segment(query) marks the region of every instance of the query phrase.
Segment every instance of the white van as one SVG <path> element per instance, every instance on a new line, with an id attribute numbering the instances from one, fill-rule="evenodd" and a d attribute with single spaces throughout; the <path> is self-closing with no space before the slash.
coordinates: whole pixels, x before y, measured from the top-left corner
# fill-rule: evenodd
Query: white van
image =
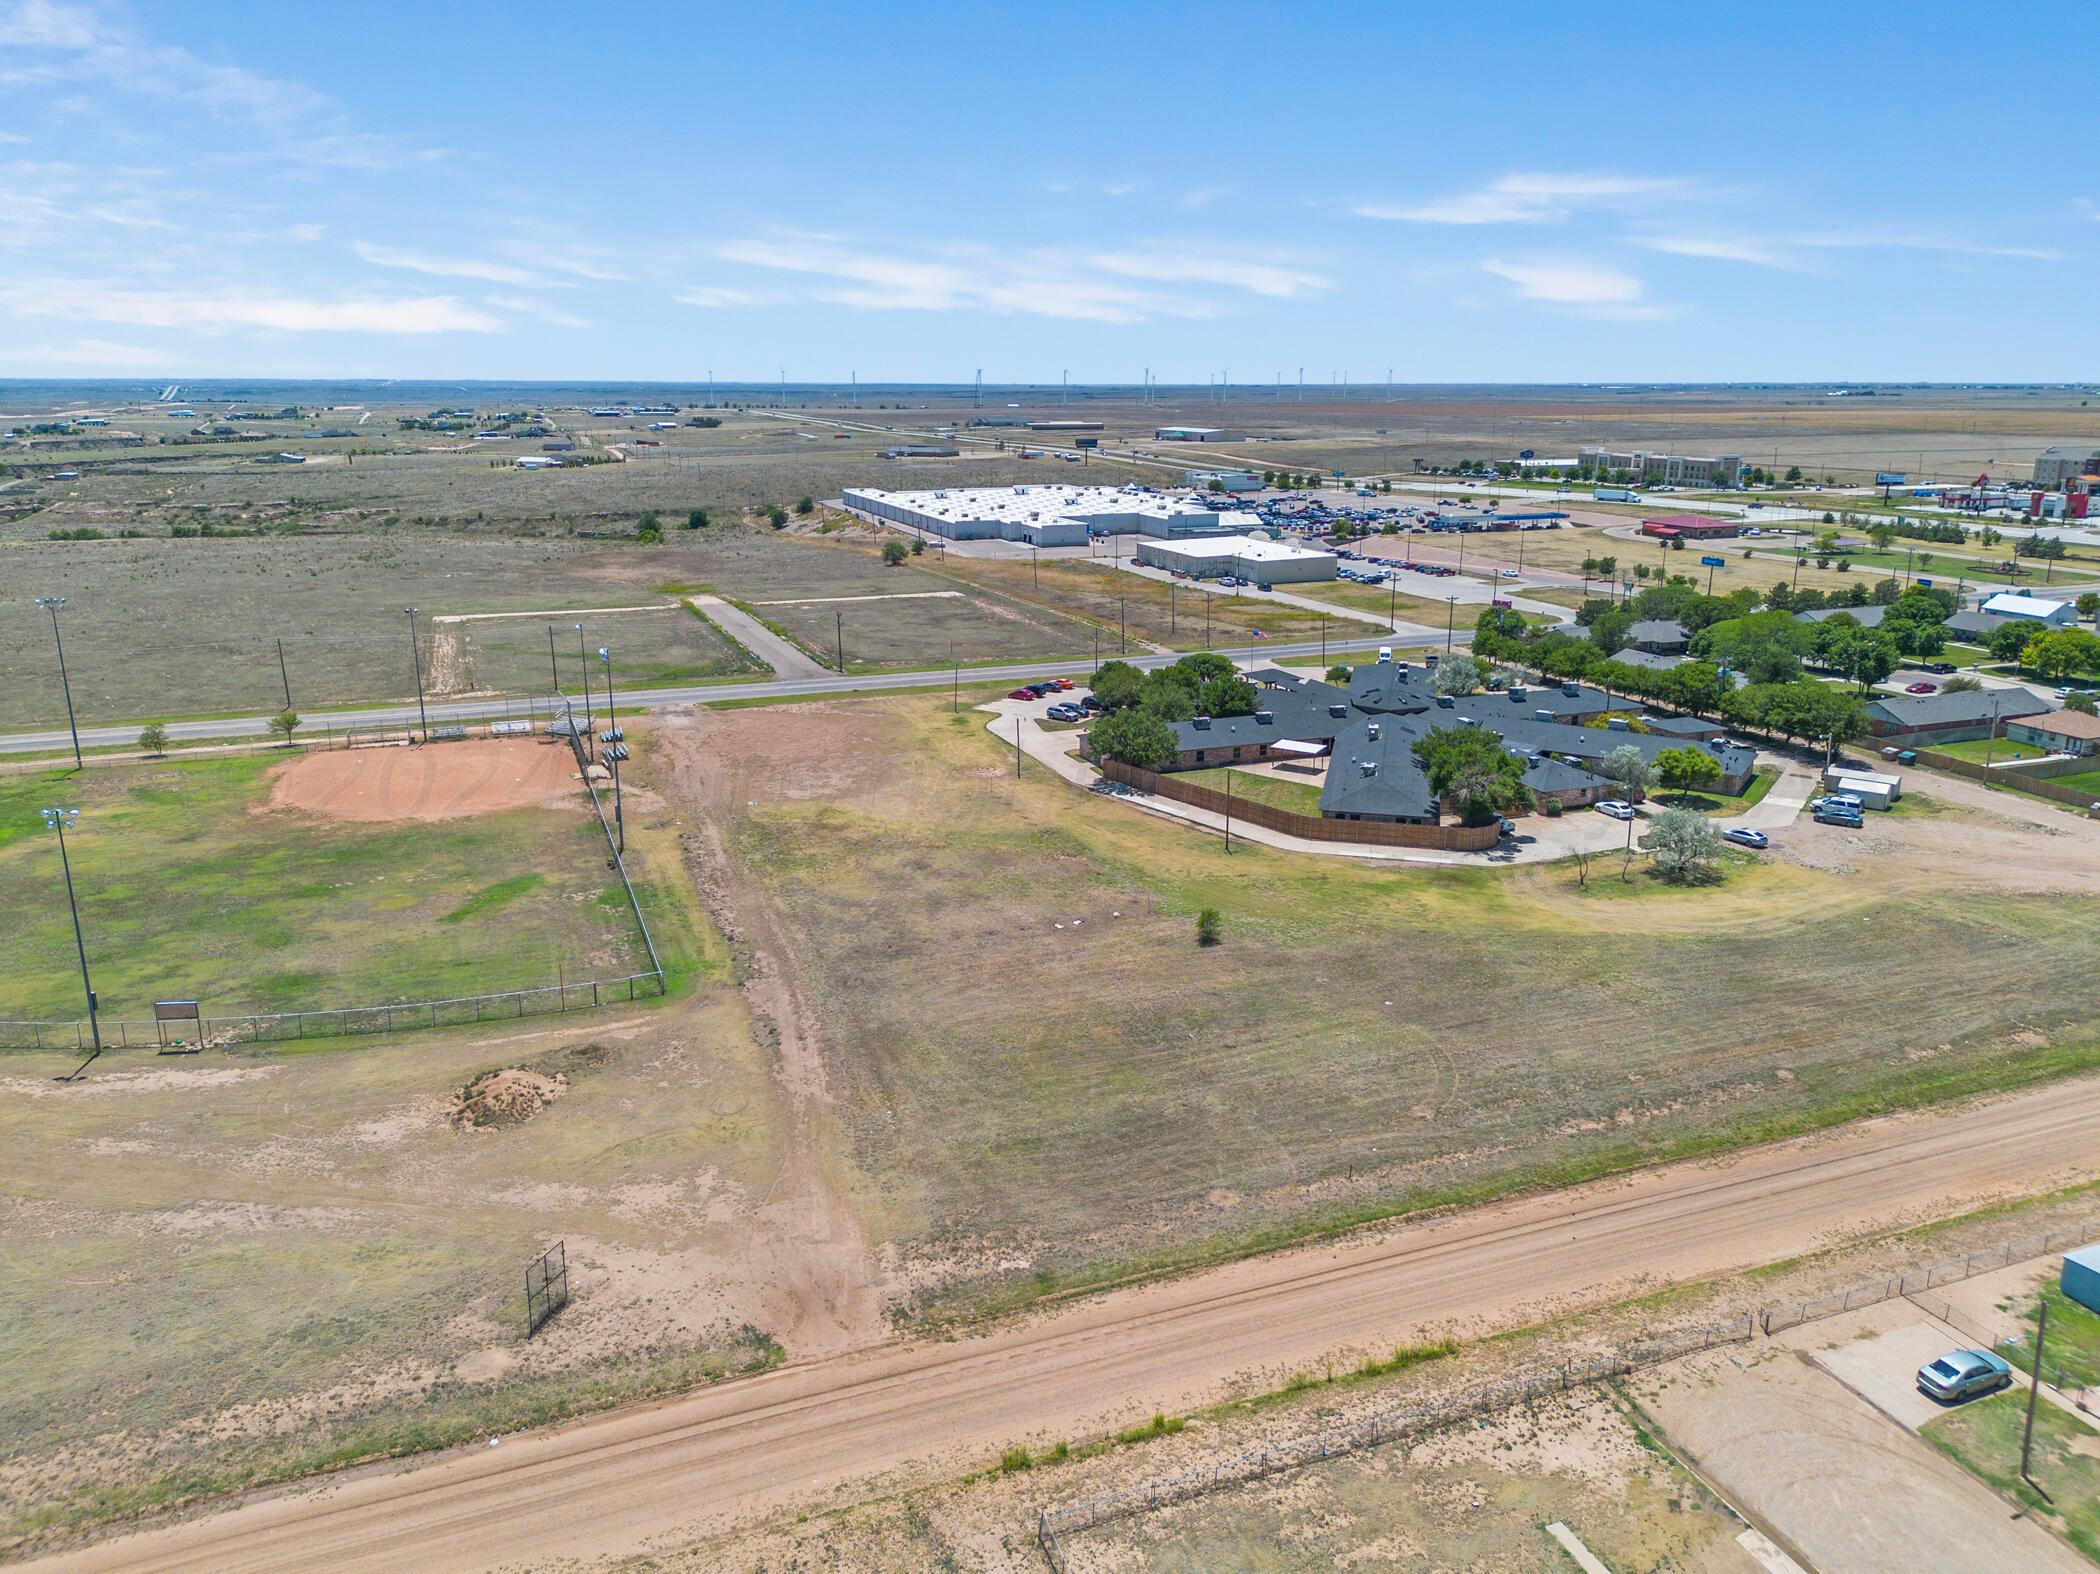
<path id="1" fill-rule="evenodd" d="M 1378 662 L 1382 664 L 1390 664 L 1394 658 L 1392 646 L 1381 646 L 1378 652 Z"/>

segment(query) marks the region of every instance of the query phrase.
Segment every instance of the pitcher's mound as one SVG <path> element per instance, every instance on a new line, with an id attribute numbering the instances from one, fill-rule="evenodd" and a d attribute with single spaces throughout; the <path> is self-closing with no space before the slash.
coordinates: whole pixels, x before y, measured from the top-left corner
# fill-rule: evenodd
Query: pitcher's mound
<path id="1" fill-rule="evenodd" d="M 367 822 L 440 820 L 522 807 L 583 807 L 573 754 L 567 746 L 528 740 L 494 739 L 429 744 L 418 747 L 381 747 L 309 753 L 287 762 L 273 776 L 269 807 L 293 809 L 330 819 Z"/>

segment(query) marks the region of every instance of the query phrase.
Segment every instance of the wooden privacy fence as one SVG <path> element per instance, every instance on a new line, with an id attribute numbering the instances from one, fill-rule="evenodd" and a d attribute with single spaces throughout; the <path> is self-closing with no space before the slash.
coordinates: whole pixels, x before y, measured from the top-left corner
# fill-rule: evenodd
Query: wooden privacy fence
<path id="1" fill-rule="evenodd" d="M 1500 842 L 1500 826 L 1417 825 L 1331 819 L 1300 814 L 1223 792 L 1102 757 L 1095 762 L 1106 778 L 1160 796 L 1230 816 L 1236 822 L 1258 825 L 1303 839 L 1341 843 L 1439 849 L 1450 851 L 1487 851 Z"/>
<path id="2" fill-rule="evenodd" d="M 2100 799 L 2094 792 L 2067 787 L 2013 766 L 1991 767 L 1929 749 L 1917 749 L 1917 763 L 1939 770 L 1977 780 L 2015 787 L 2017 791 L 2088 810 Z"/>

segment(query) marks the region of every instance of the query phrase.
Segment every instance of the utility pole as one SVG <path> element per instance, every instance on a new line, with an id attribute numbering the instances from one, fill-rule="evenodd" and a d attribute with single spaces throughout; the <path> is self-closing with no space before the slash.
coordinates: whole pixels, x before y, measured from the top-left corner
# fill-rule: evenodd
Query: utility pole
<path id="1" fill-rule="evenodd" d="M 1177 597 L 1178 582 L 1170 579 L 1169 583 L 1170 595 L 1170 642 L 1178 633 L 1178 620 Z"/>
<path id="2" fill-rule="evenodd" d="M 276 641 L 277 656 L 279 661 L 281 682 L 283 687 L 285 710 L 292 710 L 292 701 L 289 687 L 287 670 L 282 645 L 282 641 L 279 637 Z"/>
<path id="3" fill-rule="evenodd" d="M 1389 578 L 1389 622 L 1392 632 L 1397 635 L 1397 578 Z"/>
<path id="4" fill-rule="evenodd" d="M 550 660 L 550 676 L 553 692 L 558 693 L 560 689 L 554 630 L 551 624 L 547 626 Z"/>
<path id="5" fill-rule="evenodd" d="M 91 1032 L 92 1052 L 86 1062 L 60 1081 L 73 1081 L 103 1051 L 99 1033 L 98 1002 L 91 982 L 64 833 L 69 825 L 77 827 L 79 812 L 77 808 L 46 808 L 41 811 L 47 828 L 56 831 L 58 835 L 65 881 L 72 918 Z"/>
<path id="6" fill-rule="evenodd" d="M 959 662 L 956 661 L 954 653 L 954 642 L 951 638 L 950 643 L 951 665 L 953 669 L 951 688 L 951 714 L 959 713 Z"/>
<path id="7" fill-rule="evenodd" d="M 1022 719 L 1018 714 L 1015 718 L 1015 750 L 1014 763 L 1016 780 L 1021 777 L 1021 753 Z"/>
<path id="8" fill-rule="evenodd" d="M 1040 590 L 1039 560 L 1038 549 L 1036 544 L 1031 541 L 1031 560 L 1034 588 Z"/>
<path id="9" fill-rule="evenodd" d="M 617 833 L 616 853 L 624 857 L 624 800 L 621 785 L 620 763 L 624 750 L 617 747 L 607 753 L 611 761 L 615 790 L 615 821 Z"/>
<path id="10" fill-rule="evenodd" d="M 418 694 L 419 718 L 424 743 L 428 742 L 428 729 L 420 651 L 416 627 L 417 608 L 405 609 L 410 633 Z"/>
<path id="11" fill-rule="evenodd" d="M 1224 843 L 1227 854 L 1231 853 L 1231 827 L 1232 805 L 1231 791 L 1232 787 L 1231 774 L 1229 767 L 1225 773 L 1225 792 L 1226 800 L 1224 830 Z"/>
<path id="12" fill-rule="evenodd" d="M 1451 654 L 1453 647 L 1456 595 L 1446 596 L 1447 604 L 1447 634 L 1446 655 Z"/>
<path id="13" fill-rule="evenodd" d="M 2024 1427 L 2020 1474 L 2022 1480 L 2048 1501 L 2054 1501 L 2033 1479 L 2030 1472 L 2032 1438 L 2037 1399 L 2042 1381 L 2042 1359 L 2047 1324 L 2048 1304 L 2045 1298 L 2039 1303 L 2036 1341 L 2032 1365 L 2030 1391 Z"/>
<path id="14" fill-rule="evenodd" d="M 835 613 L 835 626 L 838 669 L 841 675 L 845 675 L 846 669 L 843 648 L 843 613 Z"/>
<path id="15" fill-rule="evenodd" d="M 60 596 L 40 596 L 35 598 L 35 604 L 50 613 L 66 705 L 77 769 L 83 768 L 83 764 L 74 710 L 70 695 L 70 687 L 57 614 L 67 603 L 67 598 Z"/>
<path id="16" fill-rule="evenodd" d="M 605 670 L 605 684 L 608 725 L 608 730 L 617 733 L 618 729 L 613 694 L 614 681 L 609 646 L 601 646 L 597 653 L 601 663 Z"/>
<path id="17" fill-rule="evenodd" d="M 1127 626 L 1126 597 L 1124 592 L 1119 589 L 1119 654 L 1127 654 Z"/>

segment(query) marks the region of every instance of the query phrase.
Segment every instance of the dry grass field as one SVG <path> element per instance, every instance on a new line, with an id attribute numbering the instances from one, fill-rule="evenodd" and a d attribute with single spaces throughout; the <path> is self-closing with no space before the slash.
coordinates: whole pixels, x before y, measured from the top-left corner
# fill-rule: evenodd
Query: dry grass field
<path id="1" fill-rule="evenodd" d="M 704 716 L 699 738 L 740 784 L 730 848 L 780 906 L 809 972 L 870 1234 L 898 1247 L 906 1306 L 925 1315 L 985 1309 L 1143 1265 L 1198 1260 L 1347 1220 L 1774 1134 L 1850 1113 L 2088 1063 L 2100 987 L 2077 960 L 2100 935 L 2100 911 L 2086 898 L 2016 894 L 1946 857 L 1885 884 L 1857 865 L 1747 864 L 1720 890 L 1681 891 L 1601 877 L 1579 890 L 1570 870 L 1393 872 L 1214 844 L 1030 772 L 1017 782 L 974 714 L 905 698 Z M 1197 948 L 1192 914 L 1206 904 L 1222 911 L 1226 943 Z M 1965 811 L 1947 807 L 1933 834 L 1958 840 Z M 1874 1012 L 1859 1012 L 1861 979 L 1874 979 Z"/>

